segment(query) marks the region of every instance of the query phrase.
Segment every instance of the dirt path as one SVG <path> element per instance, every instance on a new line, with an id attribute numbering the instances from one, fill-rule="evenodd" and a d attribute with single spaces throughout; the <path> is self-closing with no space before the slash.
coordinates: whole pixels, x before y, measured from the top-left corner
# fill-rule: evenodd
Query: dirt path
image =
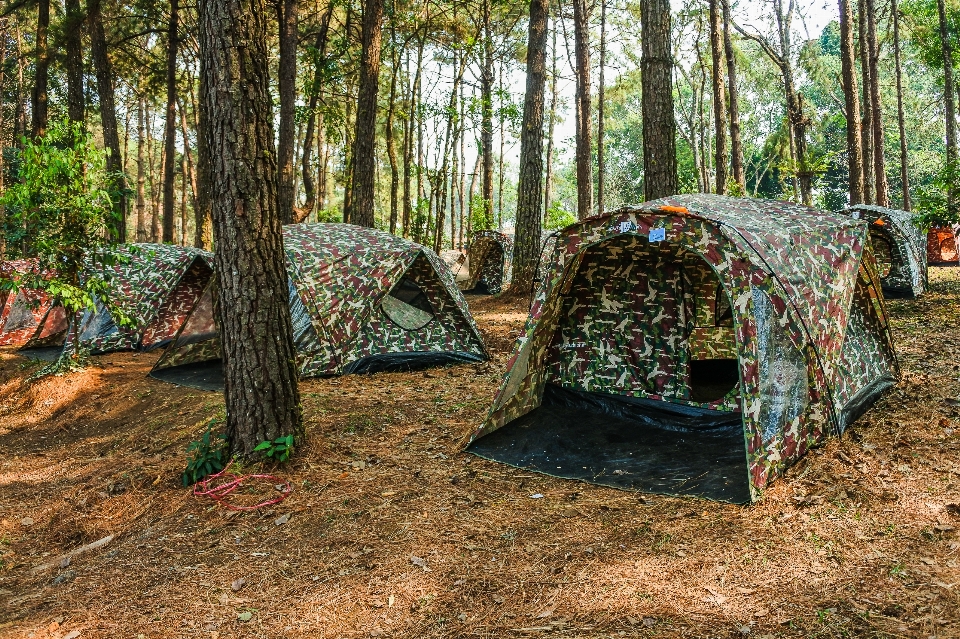
<path id="1" fill-rule="evenodd" d="M 207 637 L 674 637 L 956 637 L 960 634 L 960 464 L 960 373 L 960 269 L 932 269 L 933 290 L 923 301 L 890 303 L 903 367 L 903 382 L 842 438 L 809 455 L 752 508 L 690 499 L 645 496 L 522 472 L 458 452 L 461 442 L 485 415 L 526 312 L 492 299 L 470 301 L 495 357 L 493 363 L 438 371 L 305 381 L 302 386 L 309 440 L 279 473 L 295 487 L 290 498 L 270 510 L 236 514 L 191 496 L 179 485 L 186 445 L 201 434 L 205 420 L 222 412 L 222 399 L 214 394 L 170 386 L 144 377 L 156 356 L 125 354 L 103 357 L 97 369 L 25 386 L 31 366 L 6 349 L 0 355 L 0 637 Z M 60 562 L 62 554 L 110 535 L 113 541 Z"/>

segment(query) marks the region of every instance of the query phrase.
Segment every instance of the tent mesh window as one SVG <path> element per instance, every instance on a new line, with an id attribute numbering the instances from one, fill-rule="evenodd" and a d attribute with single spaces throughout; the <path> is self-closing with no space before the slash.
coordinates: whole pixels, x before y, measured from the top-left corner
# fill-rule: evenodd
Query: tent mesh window
<path id="1" fill-rule="evenodd" d="M 434 311 L 426 294 L 413 280 L 404 276 L 400 281 L 381 302 L 381 308 L 384 314 L 395 324 L 406 330 L 419 330 L 428 325 L 435 317 Z"/>

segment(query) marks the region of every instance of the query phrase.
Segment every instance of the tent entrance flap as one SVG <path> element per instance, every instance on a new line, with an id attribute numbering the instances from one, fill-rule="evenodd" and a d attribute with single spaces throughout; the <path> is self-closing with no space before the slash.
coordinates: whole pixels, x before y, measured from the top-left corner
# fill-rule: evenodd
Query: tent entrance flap
<path id="1" fill-rule="evenodd" d="M 472 443 L 467 450 L 481 457 L 549 475 L 630 490 L 673 495 L 691 495 L 733 503 L 748 503 L 750 499 L 741 414 L 700 408 L 647 399 L 572 390 L 548 383 L 540 407 Z"/>

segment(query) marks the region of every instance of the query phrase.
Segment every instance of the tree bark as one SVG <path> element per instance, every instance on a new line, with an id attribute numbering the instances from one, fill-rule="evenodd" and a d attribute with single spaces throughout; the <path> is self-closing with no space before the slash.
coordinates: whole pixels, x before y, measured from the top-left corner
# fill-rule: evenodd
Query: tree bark
<path id="1" fill-rule="evenodd" d="M 575 53 L 576 67 L 574 71 L 576 78 L 576 144 L 575 155 L 577 190 L 578 218 L 583 219 L 593 214 L 593 183 L 591 134 L 592 130 L 591 113 L 590 53 L 589 32 L 589 9 L 585 0 L 573 0 Z"/>
<path id="2" fill-rule="evenodd" d="M 309 93 L 309 105 L 307 111 L 307 121 L 305 129 L 301 171 L 306 202 L 299 214 L 295 214 L 295 222 L 302 222 L 316 208 L 316 188 L 313 180 L 312 155 L 317 116 L 317 109 L 322 91 L 322 84 L 323 76 L 322 71 L 329 31 L 329 25 L 334 5 L 331 0 L 322 16 L 316 41 L 314 46 L 317 58 L 314 73 L 314 78 Z"/>
<path id="3" fill-rule="evenodd" d="M 179 9 L 178 0 L 171 0 L 167 33 L 168 37 L 166 76 L 166 104 L 164 133 L 165 151 L 163 186 L 162 243 L 170 243 L 174 242 L 174 224 L 176 157 L 175 139 L 176 135 L 176 96 L 178 29 Z"/>
<path id="4" fill-rule="evenodd" d="M 207 116 L 204 109 L 200 108 L 192 87 L 189 94 L 194 115 L 194 123 L 196 131 L 197 147 L 196 181 L 196 199 L 194 211 L 195 224 L 194 247 L 198 248 L 209 249 L 213 247 L 211 185 L 211 161 L 209 148 L 207 144 Z M 201 95 L 204 90 L 205 78 L 203 74 L 198 77 Z"/>
<path id="5" fill-rule="evenodd" d="M 876 205 L 889 207 L 889 193 L 888 182 L 885 170 L 883 118 L 882 117 L 879 71 L 879 47 L 876 23 L 876 11 L 875 0 L 866 0 L 867 10 L 868 51 L 870 71 L 870 108 L 872 112 L 872 141 L 873 151 L 872 166 L 874 174 L 875 196 Z"/>
<path id="6" fill-rule="evenodd" d="M 858 0 L 858 16 L 860 57 L 862 80 L 862 105 L 863 111 L 861 140 L 863 149 L 862 154 L 864 166 L 863 173 L 863 201 L 867 204 L 874 204 L 875 174 L 873 168 L 873 135 L 874 135 L 872 102 L 870 93 L 871 81 L 870 50 L 867 23 L 867 5 L 866 0 Z"/>
<path id="7" fill-rule="evenodd" d="M 712 78 L 714 125 L 715 169 L 715 191 L 719 194 L 725 194 L 727 185 L 727 165 L 728 161 L 726 143 L 726 107 L 724 73 L 724 52 L 722 16 L 722 10 L 719 5 L 722 0 L 710 0 L 710 30 L 711 54 L 713 71 Z"/>
<path id="8" fill-rule="evenodd" d="M 295 220 L 294 208 L 295 204 L 294 167 L 296 87 L 297 35 L 298 4 L 296 0 L 277 0 L 279 31 L 278 89 L 279 97 L 278 166 L 278 194 L 281 219 L 284 224 L 292 224 Z"/>
<path id="9" fill-rule="evenodd" d="M 377 115 L 382 27 L 384 5 L 383 0 L 365 0 L 362 22 L 362 49 L 353 154 L 350 222 L 364 227 L 375 227 L 374 213 Z"/>
<path id="10" fill-rule="evenodd" d="M 531 0 L 529 12 L 526 81 L 519 165 L 519 180 L 517 193 L 516 224 L 513 260 L 513 273 L 510 289 L 510 295 L 529 295 L 533 290 L 540 247 L 543 194 L 543 131 L 546 73 L 546 56 L 548 4 L 546 0 Z"/>
<path id="11" fill-rule="evenodd" d="M 937 0 L 938 7 L 939 25 L 944 66 L 944 96 L 946 139 L 946 158 L 947 170 L 950 177 L 948 181 L 947 206 L 948 213 L 952 215 L 956 213 L 956 194 L 953 185 L 953 176 L 957 169 L 957 149 L 956 112 L 955 100 L 956 93 L 954 88 L 952 42 L 950 38 L 944 0 Z"/>
<path id="12" fill-rule="evenodd" d="M 859 204 L 864 202 L 864 181 L 863 148 L 861 136 L 861 126 L 859 91 L 855 66 L 856 60 L 853 33 L 853 15 L 851 0 L 839 0 L 840 20 L 842 73 L 846 115 L 847 156 L 849 179 L 849 198 L 851 204 Z"/>
<path id="13" fill-rule="evenodd" d="M 558 70 L 557 41 L 557 32 L 556 21 L 555 17 L 551 34 L 551 53 L 552 57 L 550 86 L 551 98 L 548 120 L 547 145 L 545 168 L 544 203 L 544 209 L 543 218 L 545 223 L 550 210 L 552 195 L 553 179 L 554 136 L 555 132 L 557 105 L 557 74 Z"/>
<path id="14" fill-rule="evenodd" d="M 144 156 L 145 144 L 145 99 L 142 95 L 138 97 L 138 107 L 137 166 L 136 214 L 137 223 L 136 228 L 136 242 L 143 243 L 148 241 L 146 221 L 145 185 L 146 179 L 146 161 Z"/>
<path id="15" fill-rule="evenodd" d="M 605 127 L 605 74 L 606 52 L 606 15 L 607 5 L 606 0 L 601 0 L 600 49 L 600 53 L 597 102 L 598 106 L 597 127 L 597 213 L 602 214 L 605 209 L 605 151 L 604 147 Z"/>
<path id="16" fill-rule="evenodd" d="M 494 172 L 493 147 L 493 79 L 494 70 L 490 0 L 483 0 L 483 64 L 481 76 L 481 126 L 482 170 L 481 195 L 483 200 L 483 208 L 484 228 L 489 229 L 493 227 L 494 220 L 493 213 L 493 176 Z"/>
<path id="17" fill-rule="evenodd" d="M 734 182 L 738 185 L 741 195 L 746 195 L 746 182 L 744 160 L 739 113 L 739 93 L 737 82 L 735 51 L 730 30 L 730 15 L 729 0 L 721 0 L 723 12 L 723 33 L 727 72 L 729 107 L 729 121 L 731 160 L 731 168 Z"/>
<path id="18" fill-rule="evenodd" d="M 676 125 L 674 114 L 672 77 L 673 60 L 671 46 L 671 16 L 669 0 L 648 0 L 641 5 L 642 41 L 641 73 L 644 185 L 646 199 L 651 200 L 676 194 L 678 190 L 677 160 L 675 143 Z"/>
<path id="19" fill-rule="evenodd" d="M 399 54 L 397 45 L 395 28 L 391 25 L 390 35 L 392 70 L 388 108 L 385 126 L 385 140 L 391 173 L 390 192 L 389 232 L 395 235 L 398 219 L 399 191 L 400 179 L 395 140 L 395 107 L 398 77 L 400 73 L 399 62 Z"/>
<path id="20" fill-rule="evenodd" d="M 180 130 L 183 143 L 183 163 L 182 167 L 183 175 L 183 187 L 185 195 L 189 184 L 190 202 L 194 213 L 195 225 L 204 226 L 204 217 L 196 216 L 200 208 L 197 201 L 197 193 L 198 189 L 197 178 L 192 156 L 188 134 L 188 126 L 185 107 L 182 100 L 178 100 L 178 108 L 180 112 Z M 187 220 L 184 214 L 182 225 L 182 238 L 181 243 L 184 247 L 190 245 L 187 233 Z M 195 228 L 194 242 L 196 241 L 197 229 Z M 184 197 L 180 201 L 184 203 Z"/>
<path id="21" fill-rule="evenodd" d="M 291 434 L 302 438 L 303 431 L 288 293 L 276 184 L 277 170 L 269 92 L 267 16 L 264 0 L 199 0 L 200 65 L 203 81 L 200 108 L 205 111 L 205 134 L 211 161 L 211 196 L 216 243 L 215 260 L 219 296 L 216 312 L 219 326 L 225 379 L 226 429 L 232 452 L 249 457 L 258 444 Z"/>
<path id="22" fill-rule="evenodd" d="M 891 0 L 891 13 L 893 25 L 893 38 L 896 84 L 899 141 L 900 151 L 900 168 L 902 195 L 902 206 L 904 211 L 911 211 L 912 207 L 908 173 L 908 161 L 904 106 L 903 101 L 903 91 L 901 53 L 901 45 L 899 27 L 899 15 L 898 0 Z"/>
<path id="23" fill-rule="evenodd" d="M 64 65 L 66 73 L 68 118 L 72 121 L 85 124 L 85 103 L 82 42 L 82 25 L 84 18 L 79 0 L 65 0 L 64 43 Z"/>
<path id="24" fill-rule="evenodd" d="M 96 79 L 101 124 L 105 146 L 108 150 L 107 168 L 116 178 L 114 185 L 117 195 L 114 205 L 114 224 L 111 232 L 112 236 L 122 242 L 126 241 L 127 213 L 126 186 L 121 158 L 120 145 L 116 112 L 114 75 L 112 65 L 108 55 L 106 38 L 103 25 L 100 0 L 87 0 L 87 17 L 90 34 L 91 52 Z"/>
<path id="25" fill-rule="evenodd" d="M 35 45 L 35 61 L 34 84 L 32 94 L 31 132 L 32 137 L 36 138 L 45 134 L 48 121 L 48 88 L 50 55 L 48 39 L 50 20 L 50 0 L 38 0 L 38 6 Z"/>

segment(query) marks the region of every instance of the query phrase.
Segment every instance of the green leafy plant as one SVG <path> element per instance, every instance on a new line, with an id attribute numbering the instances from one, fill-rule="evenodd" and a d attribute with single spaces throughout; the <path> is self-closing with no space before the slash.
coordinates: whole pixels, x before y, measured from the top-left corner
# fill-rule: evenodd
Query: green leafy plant
<path id="1" fill-rule="evenodd" d="M 212 429 L 216 421 L 211 420 L 200 440 L 191 442 L 187 449 L 187 464 L 182 476 L 184 487 L 192 485 L 203 479 L 224 469 L 229 461 L 229 441 L 225 434 L 214 434 Z"/>
<path id="2" fill-rule="evenodd" d="M 264 456 L 277 462 L 282 463 L 288 460 L 294 448 L 294 436 L 292 434 L 280 437 L 272 441 L 268 440 L 260 443 L 254 450 L 254 452 L 261 452 Z"/>

